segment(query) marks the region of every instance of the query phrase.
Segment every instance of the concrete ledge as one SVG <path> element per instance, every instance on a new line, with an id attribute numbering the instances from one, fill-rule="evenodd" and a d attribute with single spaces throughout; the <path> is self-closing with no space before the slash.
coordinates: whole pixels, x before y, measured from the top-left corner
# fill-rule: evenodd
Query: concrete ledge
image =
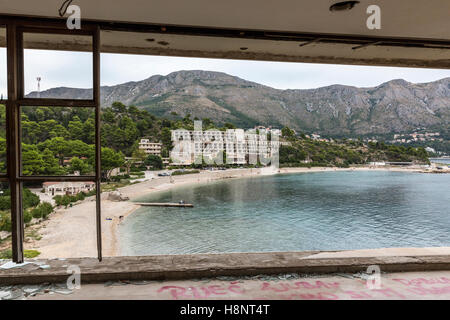
<path id="1" fill-rule="evenodd" d="M 116 257 L 106 258 L 101 262 L 94 258 L 74 258 L 63 260 L 29 260 L 30 264 L 9 269 L 0 269 L 0 285 L 13 284 L 32 284 L 48 282 L 65 282 L 68 277 L 67 268 L 71 265 L 78 265 L 81 270 L 81 282 L 87 283 L 103 282 L 113 280 L 175 280 L 222 276 L 245 276 L 263 274 L 296 273 L 347 273 L 364 272 L 369 265 L 379 265 L 383 272 L 426 271 L 450 270 L 450 255 L 402 256 L 350 257 L 328 258 L 314 258 L 321 252 L 315 251 L 309 252 L 284 252 L 250 253 L 208 254 L 182 255 L 166 255 L 135 257 Z M 47 264 L 48 268 L 41 268 L 42 264 Z"/>

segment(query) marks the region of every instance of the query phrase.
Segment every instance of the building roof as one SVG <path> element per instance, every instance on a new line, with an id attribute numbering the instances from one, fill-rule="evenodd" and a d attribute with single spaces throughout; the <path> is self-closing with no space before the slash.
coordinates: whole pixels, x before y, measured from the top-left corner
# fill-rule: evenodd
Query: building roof
<path id="1" fill-rule="evenodd" d="M 65 185 L 70 184 L 74 185 L 89 184 L 95 184 L 95 182 L 89 181 L 66 181 L 64 182 L 59 181 L 55 182 L 45 182 L 44 181 L 43 186 L 62 185 Z"/>

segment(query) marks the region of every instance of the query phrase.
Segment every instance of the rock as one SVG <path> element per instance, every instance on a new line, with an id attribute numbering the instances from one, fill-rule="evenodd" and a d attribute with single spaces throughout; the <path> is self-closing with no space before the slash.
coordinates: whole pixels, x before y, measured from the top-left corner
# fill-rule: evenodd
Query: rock
<path id="1" fill-rule="evenodd" d="M 108 200 L 113 201 L 125 201 L 129 200 L 129 198 L 125 196 L 124 196 L 118 191 L 111 191 L 113 192 L 109 192 L 108 196 Z"/>
<path id="2" fill-rule="evenodd" d="M 7 231 L 0 231 L 0 240 L 1 240 L 5 239 L 11 235 L 11 233 Z"/>

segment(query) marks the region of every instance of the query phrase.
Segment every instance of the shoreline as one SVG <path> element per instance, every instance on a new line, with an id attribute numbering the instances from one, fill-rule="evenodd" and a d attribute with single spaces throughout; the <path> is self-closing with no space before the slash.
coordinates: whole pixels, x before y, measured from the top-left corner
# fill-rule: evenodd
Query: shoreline
<path id="1" fill-rule="evenodd" d="M 166 191 L 177 187 L 201 184 L 228 179 L 245 178 L 281 174 L 326 172 L 349 171 L 380 171 L 403 172 L 424 172 L 422 168 L 376 167 L 358 167 L 342 168 L 332 167 L 298 167 L 273 169 L 269 167 L 246 169 L 232 169 L 212 171 L 203 171 L 199 173 L 167 177 L 156 177 L 152 179 L 116 189 L 131 200 L 115 202 L 107 199 L 108 192 L 102 193 L 101 201 L 102 211 L 102 240 L 104 257 L 120 256 L 122 251 L 120 247 L 119 234 L 119 226 L 134 212 L 141 207 L 131 201 L 147 194 Z M 37 227 L 42 239 L 25 243 L 26 249 L 33 249 L 42 252 L 37 258 L 97 257 L 97 251 L 95 213 L 95 198 L 91 197 L 72 207 L 59 209 L 47 220 Z"/>

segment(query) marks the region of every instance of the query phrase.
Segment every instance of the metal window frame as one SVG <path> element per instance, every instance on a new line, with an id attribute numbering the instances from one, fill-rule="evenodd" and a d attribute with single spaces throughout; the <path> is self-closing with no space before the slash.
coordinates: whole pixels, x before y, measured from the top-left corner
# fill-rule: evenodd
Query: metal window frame
<path id="1" fill-rule="evenodd" d="M 83 20 L 82 30 L 68 30 L 65 23 L 65 19 L 7 15 L 2 14 L 0 18 L 0 26 L 6 26 L 7 32 L 7 50 L 8 98 L 0 101 L 6 105 L 7 164 L 7 175 L 0 174 L 0 181 L 9 182 L 11 191 L 12 247 L 14 262 L 23 262 L 23 237 L 22 184 L 27 181 L 71 181 L 90 180 L 96 182 L 96 214 L 98 259 L 102 261 L 100 182 L 101 177 L 100 110 L 100 30 L 169 34 L 187 36 L 200 36 L 278 41 L 287 41 L 300 42 L 300 47 L 313 41 L 327 43 L 354 44 L 356 49 L 369 45 L 381 45 L 389 47 L 424 48 L 431 48 L 450 49 L 450 39 L 433 39 L 330 34 L 307 32 L 295 32 L 242 29 L 233 29 L 149 23 L 137 23 L 113 21 L 89 20 Z M 20 176 L 20 106 L 26 106 L 95 107 L 95 153 L 96 161 L 95 176 L 84 176 L 80 177 L 68 176 Z M 18 28 L 44 33 L 73 34 L 84 35 L 88 34 L 93 36 L 92 48 L 93 58 L 93 100 L 47 99 L 23 98 L 23 92 L 18 90 L 22 84 L 19 80 L 19 69 L 23 67 L 23 61 L 19 62 L 21 44 L 17 40 Z M 449 68 L 448 61 L 439 61 L 434 67 Z"/>
<path id="2" fill-rule="evenodd" d="M 7 55 L 8 95 L 7 99 L 2 101 L 6 104 L 6 137 L 7 159 L 7 175 L 0 175 L 0 181 L 8 181 L 11 192 L 12 255 L 13 262 L 20 263 L 24 262 L 24 250 L 23 246 L 24 234 L 23 204 L 22 193 L 23 183 L 31 181 L 39 182 L 52 181 L 94 181 L 96 185 L 96 222 L 97 244 L 97 256 L 100 262 L 102 258 L 101 219 L 101 144 L 100 127 L 101 123 L 100 106 L 100 30 L 99 26 L 89 25 L 80 30 L 68 30 L 64 24 L 59 23 L 42 25 L 33 21 L 28 22 L 21 20 L 7 19 L 4 25 L 7 31 Z M 66 107 L 92 107 L 95 111 L 95 175 L 83 176 L 22 176 L 20 111 L 23 106 L 32 107 L 43 106 Z M 74 35 L 86 35 L 92 38 L 92 63 L 93 67 L 92 80 L 93 96 L 91 100 L 36 98 L 25 98 L 24 93 L 24 82 L 23 33 L 61 34 Z"/>

